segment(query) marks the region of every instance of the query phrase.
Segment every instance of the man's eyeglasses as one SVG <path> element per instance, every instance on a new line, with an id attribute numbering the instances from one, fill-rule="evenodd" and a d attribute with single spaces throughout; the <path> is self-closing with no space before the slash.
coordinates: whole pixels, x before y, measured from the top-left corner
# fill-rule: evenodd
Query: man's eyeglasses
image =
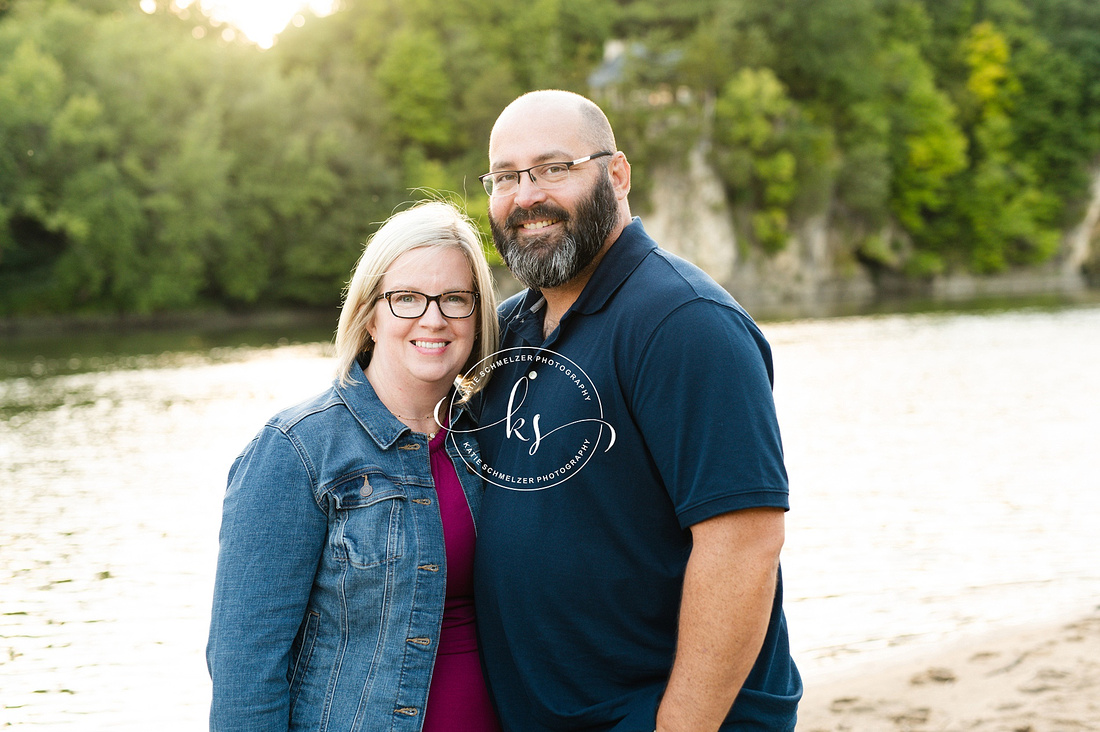
<path id="1" fill-rule="evenodd" d="M 383 293 L 376 298 L 376 302 L 383 299 L 387 300 L 392 314 L 398 318 L 413 319 L 423 316 L 431 302 L 436 302 L 442 315 L 449 319 L 461 319 L 469 317 L 474 313 L 479 296 L 475 291 L 450 291 L 430 296 L 418 291 L 406 290 L 396 290 Z"/>
<path id="2" fill-rule="evenodd" d="M 573 161 L 545 163 L 521 170 L 507 170 L 490 172 L 479 177 L 488 195 L 504 196 L 512 194 L 518 190 L 522 174 L 527 173 L 532 183 L 541 189 L 551 189 L 563 185 L 568 179 L 570 171 L 573 167 L 597 158 L 613 155 L 613 152 L 603 151 Z"/>

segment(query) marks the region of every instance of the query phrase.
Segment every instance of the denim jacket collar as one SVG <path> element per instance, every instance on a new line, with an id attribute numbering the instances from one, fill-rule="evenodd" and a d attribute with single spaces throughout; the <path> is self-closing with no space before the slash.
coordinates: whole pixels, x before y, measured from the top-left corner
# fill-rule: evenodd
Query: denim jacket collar
<path id="1" fill-rule="evenodd" d="M 372 385 L 361 373 L 358 378 L 353 374 L 349 379 L 347 385 L 341 385 L 339 378 L 333 382 L 333 386 L 353 416 L 381 449 L 388 450 L 406 433 L 413 430 L 399 420 L 382 403 Z M 455 424 L 465 416 L 472 416 L 465 404 L 451 406 L 451 423 Z M 456 393 L 452 390 L 447 399 L 453 399 Z"/>

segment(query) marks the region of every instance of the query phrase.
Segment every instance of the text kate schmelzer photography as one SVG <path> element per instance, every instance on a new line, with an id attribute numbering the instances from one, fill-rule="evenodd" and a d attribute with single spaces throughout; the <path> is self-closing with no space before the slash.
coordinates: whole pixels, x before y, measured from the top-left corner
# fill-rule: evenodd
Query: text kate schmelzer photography
<path id="1" fill-rule="evenodd" d="M 567 357 L 548 349 L 536 347 L 513 347 L 499 351 L 475 365 L 466 377 L 474 385 L 490 377 L 508 379 L 506 408 L 502 416 L 470 430 L 453 430 L 449 436 L 467 465 L 478 471 L 488 483 L 507 489 L 525 491 L 541 490 L 559 485 L 580 472 L 597 451 L 608 452 L 615 443 L 615 429 L 604 417 L 600 397 L 584 369 Z M 484 461 L 477 446 L 491 440 L 506 451 L 522 450 L 523 458 L 511 457 L 507 471 Z"/>

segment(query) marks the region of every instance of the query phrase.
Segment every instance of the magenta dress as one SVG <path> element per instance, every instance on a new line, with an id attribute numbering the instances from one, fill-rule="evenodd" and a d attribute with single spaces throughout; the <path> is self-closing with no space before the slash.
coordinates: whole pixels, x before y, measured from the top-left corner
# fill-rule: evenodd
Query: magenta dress
<path id="1" fill-rule="evenodd" d="M 476 633 L 476 620 L 473 597 L 473 575 L 475 531 L 470 511 L 453 465 L 445 449 L 446 429 L 439 432 L 430 442 L 430 461 L 444 533 L 447 570 L 445 608 L 422 732 L 499 732 L 501 728 L 490 702 L 480 663 Z"/>

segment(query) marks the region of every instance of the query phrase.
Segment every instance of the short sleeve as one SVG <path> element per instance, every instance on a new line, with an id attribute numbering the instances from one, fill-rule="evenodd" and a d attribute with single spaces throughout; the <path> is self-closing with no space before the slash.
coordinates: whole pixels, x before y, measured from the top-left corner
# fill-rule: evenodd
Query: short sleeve
<path id="1" fill-rule="evenodd" d="M 740 309 L 698 298 L 679 307 L 656 326 L 642 352 L 631 388 L 632 408 L 647 445 L 671 499 L 682 528 L 733 510 L 760 507 L 789 508 L 787 478 L 771 386 L 772 370 L 770 349 L 758 327 Z"/>

